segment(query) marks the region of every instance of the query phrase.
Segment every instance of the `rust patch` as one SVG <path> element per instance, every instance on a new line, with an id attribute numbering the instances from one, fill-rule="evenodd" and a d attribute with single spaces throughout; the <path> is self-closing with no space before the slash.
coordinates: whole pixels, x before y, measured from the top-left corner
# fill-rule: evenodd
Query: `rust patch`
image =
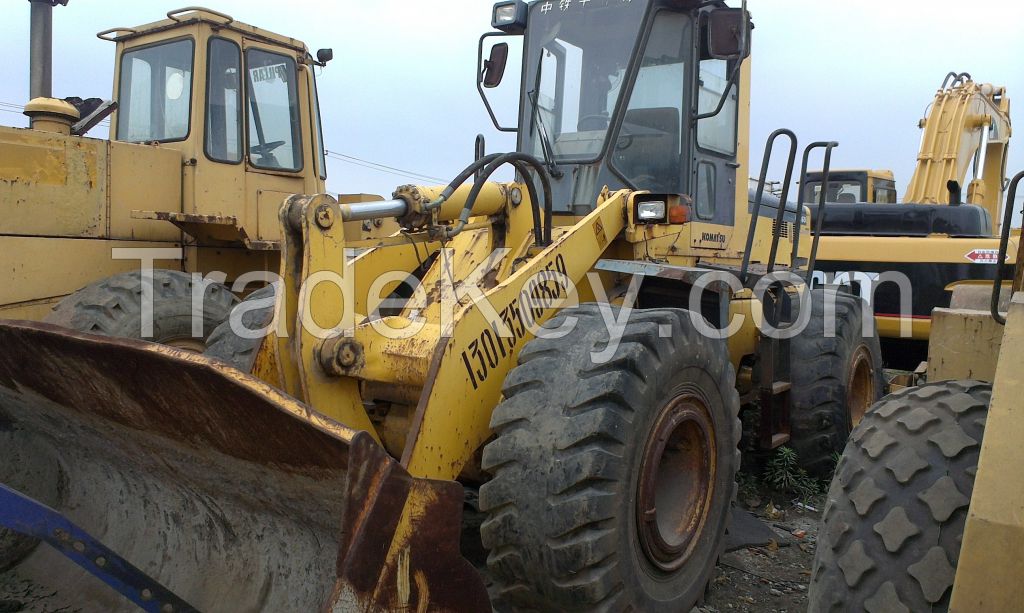
<path id="1" fill-rule="evenodd" d="M 474 612 L 490 610 L 489 598 L 481 577 L 459 551 L 463 496 L 462 486 L 455 482 L 414 479 L 367 435 L 360 434 L 353 443 L 343 524 L 345 528 L 338 563 L 338 581 L 327 610 L 386 611 L 425 611 Z M 398 542 L 396 532 L 404 513 L 412 515 L 412 527 L 407 539 Z M 405 508 L 411 503 L 423 506 L 413 513 Z"/>

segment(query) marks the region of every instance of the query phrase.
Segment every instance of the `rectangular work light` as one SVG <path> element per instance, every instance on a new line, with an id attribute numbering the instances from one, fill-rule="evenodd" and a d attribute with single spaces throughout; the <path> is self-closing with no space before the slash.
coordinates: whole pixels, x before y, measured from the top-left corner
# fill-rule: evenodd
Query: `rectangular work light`
<path id="1" fill-rule="evenodd" d="M 522 0 L 515 0 L 506 2 L 499 2 L 494 7 L 492 19 L 492 27 L 498 30 L 511 34 L 523 34 L 526 30 L 528 14 L 528 5 Z"/>

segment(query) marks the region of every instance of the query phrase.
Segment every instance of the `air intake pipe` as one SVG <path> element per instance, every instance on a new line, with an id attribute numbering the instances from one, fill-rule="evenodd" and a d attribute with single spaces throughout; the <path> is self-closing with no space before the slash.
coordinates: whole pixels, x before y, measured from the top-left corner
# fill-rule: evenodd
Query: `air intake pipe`
<path id="1" fill-rule="evenodd" d="M 58 5 L 66 6 L 69 0 L 29 0 L 31 7 L 30 63 L 30 99 L 52 98 L 52 8 Z"/>

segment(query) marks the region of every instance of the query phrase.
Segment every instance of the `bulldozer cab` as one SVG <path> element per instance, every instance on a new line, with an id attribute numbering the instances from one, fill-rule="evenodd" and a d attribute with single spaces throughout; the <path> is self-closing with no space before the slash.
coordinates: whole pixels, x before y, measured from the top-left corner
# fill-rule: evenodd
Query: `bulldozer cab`
<path id="1" fill-rule="evenodd" d="M 518 150 L 544 160 L 552 182 L 556 214 L 580 216 L 590 211 L 604 186 L 691 196 L 691 221 L 706 226 L 700 246 L 713 249 L 740 248 L 744 238 L 732 230 L 748 219 L 746 182 L 736 180 L 746 166 L 749 95 L 749 28 L 741 28 L 740 9 L 727 9 L 723 3 L 593 0 L 584 3 L 510 2 L 496 4 L 493 26 L 503 32 L 483 35 L 480 52 L 491 43 L 491 60 L 481 53 L 481 94 L 496 118 L 485 91 L 498 85 L 507 44 L 501 38 L 524 35 L 518 122 L 516 128 L 495 124 L 499 129 L 518 132 Z"/>
<path id="2" fill-rule="evenodd" d="M 114 98 L 119 104 L 112 121 L 112 141 L 148 144 L 180 152 L 184 161 L 184 200 L 182 210 L 191 214 L 170 219 L 187 232 L 203 234 L 200 223 L 246 204 L 235 216 L 245 237 L 269 244 L 280 240 L 276 215 L 282 200 L 292 193 L 319 193 L 325 190 L 326 162 L 313 67 L 322 66 L 302 42 L 235 21 L 231 16 L 207 9 L 191 8 L 170 12 L 165 20 L 134 28 L 119 28 L 99 33 L 99 37 L 117 43 Z"/>

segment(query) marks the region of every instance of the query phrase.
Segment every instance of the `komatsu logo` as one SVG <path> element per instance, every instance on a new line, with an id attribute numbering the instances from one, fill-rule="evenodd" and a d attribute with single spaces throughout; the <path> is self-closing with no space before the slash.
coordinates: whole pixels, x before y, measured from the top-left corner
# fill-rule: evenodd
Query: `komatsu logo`
<path id="1" fill-rule="evenodd" d="M 704 232 L 701 236 L 701 242 L 723 243 L 727 242 L 727 238 L 724 234 L 720 233 L 710 233 Z"/>

